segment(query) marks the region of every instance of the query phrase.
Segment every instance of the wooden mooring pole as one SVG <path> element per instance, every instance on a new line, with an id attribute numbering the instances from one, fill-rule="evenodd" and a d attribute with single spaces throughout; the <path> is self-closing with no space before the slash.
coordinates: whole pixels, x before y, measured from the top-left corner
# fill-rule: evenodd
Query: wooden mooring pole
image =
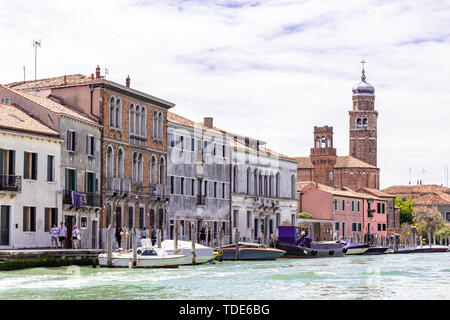
<path id="1" fill-rule="evenodd" d="M 134 268 L 137 266 L 137 250 L 136 233 L 136 229 L 134 228 L 132 228 L 131 237 L 131 242 L 133 254 L 132 263 L 131 267 Z"/>
<path id="2" fill-rule="evenodd" d="M 236 228 L 235 235 L 236 240 L 235 249 L 235 260 L 238 260 L 239 258 L 239 244 L 240 236 L 239 229 Z"/>
<path id="3" fill-rule="evenodd" d="M 436 245 L 436 235 L 437 234 L 433 233 L 433 245 Z"/>
<path id="4" fill-rule="evenodd" d="M 112 265 L 112 225 L 109 225 L 107 231 L 106 245 L 107 257 L 107 263 L 108 267 L 111 267 Z"/>
<path id="5" fill-rule="evenodd" d="M 192 245 L 191 247 L 192 261 L 192 265 L 195 265 L 196 263 L 196 250 L 195 246 L 196 240 L 196 230 L 195 224 L 192 224 L 191 233 L 191 241 Z"/>
<path id="6" fill-rule="evenodd" d="M 179 221 L 175 220 L 175 225 L 174 230 L 175 228 L 174 232 L 175 234 L 174 237 L 175 235 L 174 242 L 174 254 L 176 255 L 178 252 L 178 222 Z"/>
<path id="7" fill-rule="evenodd" d="M 223 253 L 224 237 L 224 230 L 221 228 L 220 227 L 219 234 L 219 261 L 222 261 L 223 257 L 222 258 Z"/>
<path id="8" fill-rule="evenodd" d="M 431 234 L 432 233 L 428 232 L 428 243 L 430 247 L 432 246 L 431 239 Z"/>
<path id="9" fill-rule="evenodd" d="M 157 247 L 160 248 L 161 248 L 161 229 L 157 229 Z"/>

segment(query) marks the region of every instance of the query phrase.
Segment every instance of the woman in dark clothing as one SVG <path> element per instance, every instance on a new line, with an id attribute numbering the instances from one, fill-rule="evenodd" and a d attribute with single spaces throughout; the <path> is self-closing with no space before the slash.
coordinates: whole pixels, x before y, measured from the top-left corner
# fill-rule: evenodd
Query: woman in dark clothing
<path id="1" fill-rule="evenodd" d="M 206 231 L 204 227 L 203 226 L 200 232 L 200 241 L 203 245 L 206 239 Z"/>
<path id="2" fill-rule="evenodd" d="M 118 243 L 119 249 L 121 246 L 121 230 L 120 226 L 117 226 L 116 229 L 115 235 L 117 243 Z"/>

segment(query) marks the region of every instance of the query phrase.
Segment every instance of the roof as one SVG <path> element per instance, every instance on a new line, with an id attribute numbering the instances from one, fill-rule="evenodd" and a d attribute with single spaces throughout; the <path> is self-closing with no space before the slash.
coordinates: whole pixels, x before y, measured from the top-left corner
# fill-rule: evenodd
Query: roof
<path id="1" fill-rule="evenodd" d="M 224 135 L 233 136 L 236 134 L 230 134 L 230 132 L 220 129 L 216 127 L 209 127 L 205 126 L 203 122 L 195 122 L 172 112 L 168 111 L 167 116 L 168 121 L 177 124 L 189 127 L 201 129 L 206 131 L 210 131 L 213 133 Z M 286 155 L 279 153 L 264 146 L 264 147 L 259 150 L 273 156 L 284 158 L 292 160 L 296 159 Z M 245 151 L 250 150 L 256 151 L 256 149 L 250 146 L 248 146 L 238 141 L 237 142 L 233 138 L 230 142 L 230 146 L 238 148 Z"/>
<path id="2" fill-rule="evenodd" d="M 439 191 L 442 192 L 450 194 L 450 188 L 444 186 L 440 186 L 435 184 L 430 184 L 426 185 L 397 185 L 382 189 L 382 191 L 391 194 L 419 194 L 417 195 L 435 192 Z"/>
<path id="3" fill-rule="evenodd" d="M 79 84 L 91 81 L 93 80 L 91 78 L 81 74 L 76 74 L 72 75 L 67 75 L 49 78 L 41 79 L 36 80 L 36 82 L 33 80 L 16 82 L 8 84 L 7 86 L 14 89 L 19 90 L 32 90 L 36 88 L 46 88 L 63 86 L 70 85 Z"/>
<path id="4" fill-rule="evenodd" d="M 80 113 L 67 106 L 61 104 L 49 98 L 44 97 L 25 92 L 19 90 L 15 90 L 2 85 L 0 86 L 9 91 L 25 98 L 55 113 L 62 115 L 66 115 L 81 120 L 92 123 L 96 122 L 92 120 L 87 116 Z"/>
<path id="5" fill-rule="evenodd" d="M 305 187 L 310 184 L 314 186 L 316 188 L 321 191 L 327 192 L 337 196 L 341 196 L 357 198 L 370 199 L 378 200 L 382 201 L 386 201 L 386 200 L 370 194 L 358 192 L 352 190 L 348 188 L 343 188 L 341 189 L 332 187 L 318 183 L 310 181 L 305 181 L 307 182 L 298 182 L 297 185 L 297 190 L 301 190 Z"/>
<path id="6" fill-rule="evenodd" d="M 395 196 L 394 195 L 384 192 L 380 190 L 371 188 L 363 187 L 360 189 L 356 191 L 360 192 L 361 190 L 364 192 L 372 194 L 378 197 L 387 197 L 391 198 Z"/>
<path id="7" fill-rule="evenodd" d="M 378 169 L 378 167 L 377 167 L 365 162 L 351 156 L 337 156 L 336 159 L 336 163 L 334 167 L 335 168 L 369 168 Z M 298 168 L 301 169 L 312 169 L 313 167 L 310 157 L 294 157 L 294 159 L 298 160 Z"/>
<path id="8" fill-rule="evenodd" d="M 33 118 L 17 107 L 10 105 L 0 104 L 0 127 L 14 130 L 19 131 L 36 133 L 58 137 L 59 133 L 51 129 L 43 124 L 39 121 Z"/>
<path id="9" fill-rule="evenodd" d="M 421 206 L 440 205 L 450 205 L 450 195 L 439 191 L 435 192 L 434 192 L 415 198 L 414 201 L 415 205 Z"/>

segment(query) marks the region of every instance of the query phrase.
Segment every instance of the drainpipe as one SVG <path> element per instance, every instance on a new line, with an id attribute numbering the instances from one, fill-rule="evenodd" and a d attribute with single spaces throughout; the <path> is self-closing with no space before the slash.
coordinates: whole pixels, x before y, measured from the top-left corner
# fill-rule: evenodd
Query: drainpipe
<path id="1" fill-rule="evenodd" d="M 103 188 L 103 178 L 104 180 L 103 173 L 103 151 L 104 131 L 103 126 L 100 129 L 101 136 L 100 141 L 101 144 L 100 149 L 100 179 L 99 177 L 100 185 L 100 190 L 98 190 L 102 193 L 103 207 L 100 213 L 99 230 L 99 247 L 103 246 L 102 245 L 102 234 L 101 229 L 102 231 L 103 214 L 105 214 L 106 208 L 106 197 L 103 197 L 102 186 Z M 103 116 L 104 115 L 103 110 L 103 98 L 101 94 L 100 107 L 100 125 L 104 125 Z M 91 95 L 91 114 L 93 108 L 92 104 L 93 102 L 92 98 L 93 88 L 90 87 Z M 111 245 L 112 247 L 112 242 Z"/>

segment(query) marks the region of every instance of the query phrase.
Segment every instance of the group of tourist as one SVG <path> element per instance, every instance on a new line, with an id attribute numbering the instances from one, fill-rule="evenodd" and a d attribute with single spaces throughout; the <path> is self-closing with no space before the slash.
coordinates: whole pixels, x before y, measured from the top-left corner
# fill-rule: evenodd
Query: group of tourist
<path id="1" fill-rule="evenodd" d="M 49 233 L 51 234 L 51 247 L 56 249 L 57 248 L 64 248 L 65 243 L 67 236 L 67 228 L 64 224 L 64 222 L 61 222 L 59 227 L 55 224 L 52 225 L 54 226 L 50 229 Z M 75 249 L 79 249 L 80 247 L 79 243 L 80 239 L 80 231 L 77 226 L 78 225 L 74 225 L 72 231 L 72 248 Z"/>

